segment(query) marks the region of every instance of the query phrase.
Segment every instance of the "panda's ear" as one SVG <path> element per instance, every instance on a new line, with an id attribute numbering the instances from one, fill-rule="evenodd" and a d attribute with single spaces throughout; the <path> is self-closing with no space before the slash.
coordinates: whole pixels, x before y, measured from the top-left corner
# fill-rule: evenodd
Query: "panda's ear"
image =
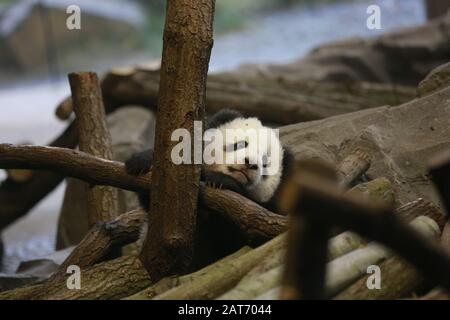
<path id="1" fill-rule="evenodd" d="M 235 119 L 243 117 L 243 115 L 239 112 L 235 110 L 227 109 L 222 109 L 212 116 L 212 117 L 208 118 L 206 129 L 217 128 L 222 125 L 229 122 L 233 121 Z"/>

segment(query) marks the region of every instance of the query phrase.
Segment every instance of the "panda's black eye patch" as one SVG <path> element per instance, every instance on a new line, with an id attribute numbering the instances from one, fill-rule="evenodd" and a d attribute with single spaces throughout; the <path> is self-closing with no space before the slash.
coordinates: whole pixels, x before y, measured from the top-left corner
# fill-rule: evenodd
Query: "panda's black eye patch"
<path id="1" fill-rule="evenodd" d="M 239 141 L 233 144 L 230 144 L 225 146 L 224 149 L 226 152 L 231 152 L 246 148 L 247 148 L 248 144 L 248 142 L 246 141 Z"/>

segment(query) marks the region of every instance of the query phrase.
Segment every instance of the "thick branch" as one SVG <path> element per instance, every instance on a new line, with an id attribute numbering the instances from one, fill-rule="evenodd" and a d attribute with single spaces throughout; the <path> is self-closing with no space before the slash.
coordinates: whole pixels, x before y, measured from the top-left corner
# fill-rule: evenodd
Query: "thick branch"
<path id="1" fill-rule="evenodd" d="M 251 201 L 247 200 L 237 193 L 227 190 L 220 190 L 212 188 L 204 187 L 201 191 L 200 199 L 202 204 L 206 207 L 216 212 L 225 216 L 230 219 L 236 224 L 251 242 L 259 242 L 268 240 L 286 231 L 288 222 L 288 217 L 273 213 L 266 209 Z"/>
<path id="2" fill-rule="evenodd" d="M 12 168 L 27 169 L 50 170 L 58 173 L 58 175 L 68 176 L 80 179 L 92 184 L 108 185 L 133 191 L 138 191 L 149 190 L 151 181 L 149 177 L 145 176 L 139 176 L 137 177 L 127 174 L 123 163 L 101 159 L 80 151 L 62 148 L 39 146 L 16 146 L 8 144 L 0 144 L 0 167 L 6 169 Z"/>
<path id="3" fill-rule="evenodd" d="M 142 264 L 138 258 L 134 256 L 126 256 L 98 264 L 86 269 L 81 269 L 81 289 L 68 290 L 66 281 L 70 274 L 66 274 L 66 278 L 62 278 L 57 281 L 0 293 L 0 300 L 21 300 L 25 299 L 42 300 L 74 300 L 78 299 L 93 300 L 119 299 L 133 294 L 149 286 L 152 282 Z"/>
<path id="4" fill-rule="evenodd" d="M 54 172 L 40 171 L 38 172 L 33 172 L 32 176 L 25 182 L 19 183 L 9 180 L 4 181 L 0 186 L 0 230 L 1 230 L 24 215 L 49 193 L 64 179 L 64 175 Z M 77 128 L 73 122 L 67 128 L 58 138 L 53 141 L 50 145 L 56 147 L 74 148 L 78 144 Z M 27 195 L 25 198 L 23 195 Z"/>
<path id="5" fill-rule="evenodd" d="M 108 222 L 100 222 L 92 227 L 83 239 L 71 253 L 64 262 L 48 281 L 53 282 L 63 278 L 67 276 L 66 270 L 69 265 L 76 265 L 83 269 L 91 266 L 101 261 L 111 250 L 115 246 L 121 246 L 138 240 L 142 224 L 146 213 L 142 210 L 136 210 L 119 215 L 115 220 Z"/>

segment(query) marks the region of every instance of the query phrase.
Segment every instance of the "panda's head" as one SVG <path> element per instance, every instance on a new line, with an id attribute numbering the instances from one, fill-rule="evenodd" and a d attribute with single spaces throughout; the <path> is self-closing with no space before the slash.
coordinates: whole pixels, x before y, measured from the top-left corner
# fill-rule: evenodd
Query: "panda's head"
<path id="1" fill-rule="evenodd" d="M 210 148 L 214 157 L 214 161 L 206 164 L 204 169 L 223 173 L 230 176 L 241 183 L 246 189 L 252 199 L 261 203 L 269 201 L 274 194 L 280 183 L 282 171 L 282 162 L 284 150 L 281 145 L 276 131 L 268 127 L 263 126 L 261 122 L 256 118 L 247 118 L 239 117 L 212 129 L 211 134 L 214 138 L 208 140 L 208 134 L 205 135 L 207 142 L 205 148 Z M 218 130 L 220 139 L 216 140 L 217 134 Z"/>

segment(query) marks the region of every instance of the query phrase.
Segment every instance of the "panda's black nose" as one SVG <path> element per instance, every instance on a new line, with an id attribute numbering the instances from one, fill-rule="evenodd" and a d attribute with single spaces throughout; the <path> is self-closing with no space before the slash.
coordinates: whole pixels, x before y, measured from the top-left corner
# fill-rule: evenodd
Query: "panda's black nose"
<path id="1" fill-rule="evenodd" d="M 245 163 L 248 169 L 252 170 L 256 170 L 258 169 L 258 165 L 256 164 L 251 164 L 248 157 L 245 158 Z"/>

